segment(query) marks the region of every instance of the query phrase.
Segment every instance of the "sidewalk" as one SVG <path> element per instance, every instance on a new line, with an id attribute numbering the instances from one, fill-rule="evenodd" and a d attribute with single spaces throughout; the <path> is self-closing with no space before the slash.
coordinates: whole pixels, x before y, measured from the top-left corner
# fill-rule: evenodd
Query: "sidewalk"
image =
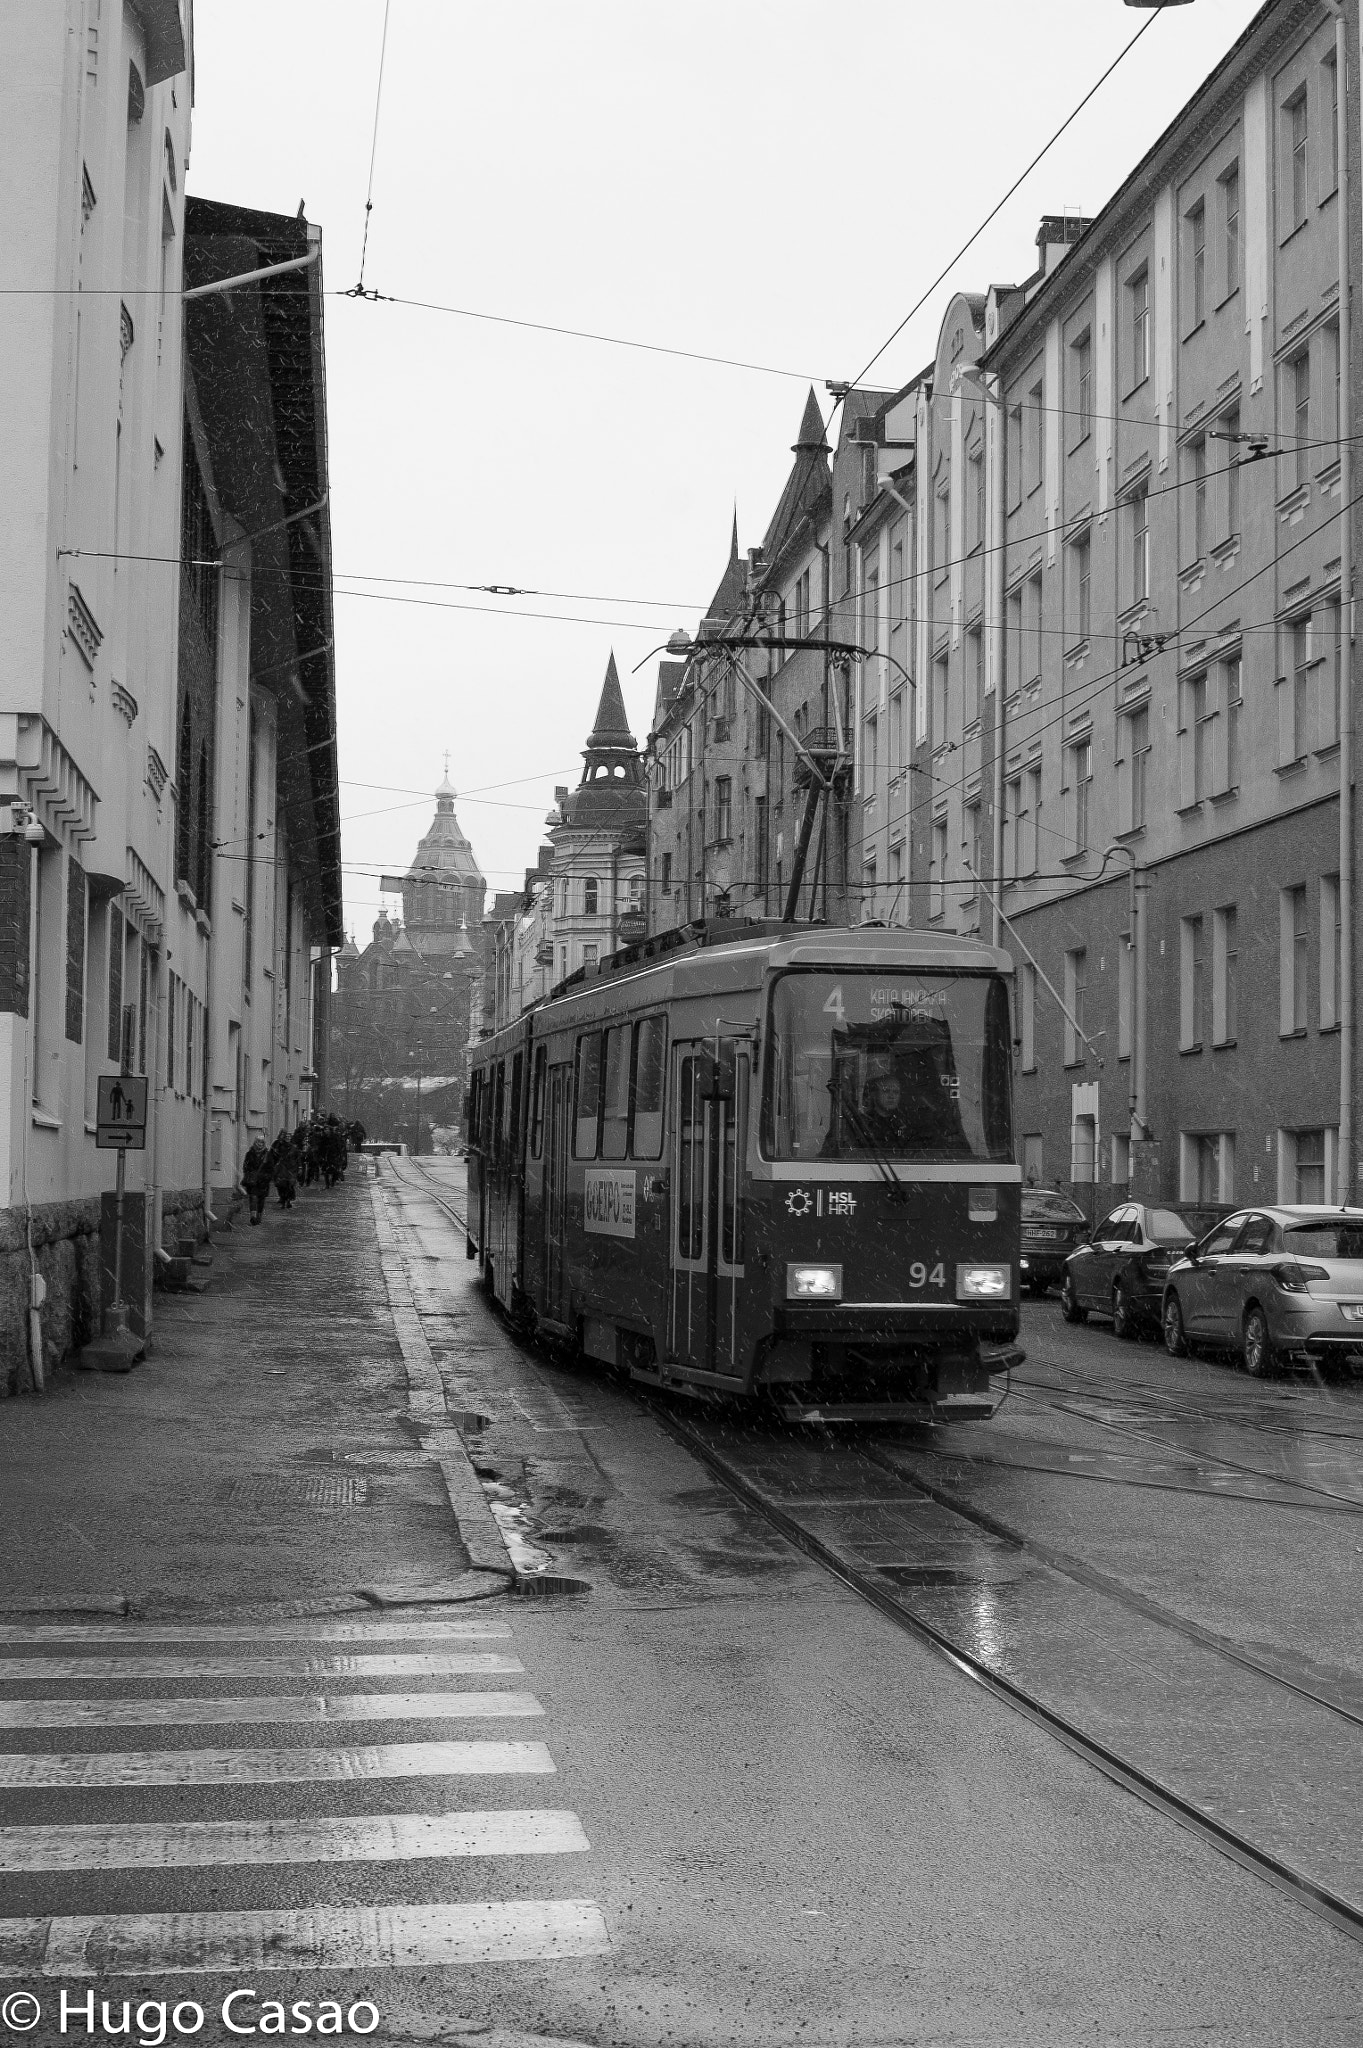
<path id="1" fill-rule="evenodd" d="M 357 1160 L 338 1189 L 307 1188 L 287 1213 L 272 1200 L 262 1224 L 217 1237 L 211 1287 L 202 1295 L 158 1297 L 153 1349 L 128 1377 L 80 1372 L 70 1360 L 53 1375 L 46 1399 L 19 1398 L 0 1405 L 0 1608 L 16 1611 L 162 1614 L 356 1610 L 382 1604 L 467 1599 L 506 1589 L 511 1568 L 457 1432 L 448 1424 L 440 1384 L 411 1305 L 401 1261 L 380 1251 L 388 1226 L 375 1207 L 373 1167 Z"/>

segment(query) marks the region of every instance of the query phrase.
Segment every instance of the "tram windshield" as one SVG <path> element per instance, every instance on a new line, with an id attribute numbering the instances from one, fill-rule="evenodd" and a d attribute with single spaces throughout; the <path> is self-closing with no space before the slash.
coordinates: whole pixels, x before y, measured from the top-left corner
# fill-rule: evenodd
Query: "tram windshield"
<path id="1" fill-rule="evenodd" d="M 778 1160 L 1010 1161 L 1012 1157 L 1011 1060 L 1008 999 L 1004 982 L 996 976 L 796 969 L 779 976 L 772 990 L 763 1108 L 763 1152 Z"/>

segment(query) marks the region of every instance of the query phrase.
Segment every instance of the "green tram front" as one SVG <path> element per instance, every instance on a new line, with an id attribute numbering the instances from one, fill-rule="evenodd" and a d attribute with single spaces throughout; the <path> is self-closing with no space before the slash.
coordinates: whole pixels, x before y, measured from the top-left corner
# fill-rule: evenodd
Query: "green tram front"
<path id="1" fill-rule="evenodd" d="M 1013 1151 L 1010 1012 L 1004 956 L 988 956 L 974 972 L 921 963 L 777 967 L 764 994 L 760 1107 L 749 1188 L 742 1263 L 763 1278 L 770 1322 L 754 1362 L 758 1380 L 830 1401 L 919 1401 L 946 1415 L 990 1413 L 989 1350 L 1010 1344 L 1019 1331 L 1020 1178 Z"/>

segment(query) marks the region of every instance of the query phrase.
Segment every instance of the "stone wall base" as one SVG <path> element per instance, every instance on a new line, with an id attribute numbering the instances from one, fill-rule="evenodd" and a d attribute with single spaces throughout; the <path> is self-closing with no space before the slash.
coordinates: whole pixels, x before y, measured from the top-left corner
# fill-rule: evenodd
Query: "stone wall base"
<path id="1" fill-rule="evenodd" d="M 99 1332 L 101 1308 L 100 1196 L 34 1205 L 31 1212 L 31 1248 L 48 1291 L 41 1311 L 46 1373 Z M 29 1227 L 23 1207 L 0 1208 L 0 1398 L 32 1390 L 28 1337 L 30 1285 Z M 198 1242 L 205 1236 L 202 1189 L 198 1187 L 162 1193 L 162 1241 L 191 1236 Z"/>

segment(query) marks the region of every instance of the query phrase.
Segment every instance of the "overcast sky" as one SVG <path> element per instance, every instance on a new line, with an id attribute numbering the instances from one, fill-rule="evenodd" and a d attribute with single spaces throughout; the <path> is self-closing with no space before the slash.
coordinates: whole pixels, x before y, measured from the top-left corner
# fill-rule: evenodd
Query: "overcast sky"
<path id="1" fill-rule="evenodd" d="M 786 473 L 808 383 L 853 377 L 1140 26 L 1145 37 L 879 362 L 869 381 L 892 388 L 929 359 L 949 292 L 1028 275 L 1042 213 L 1098 209 L 1258 10 L 1256 0 L 1197 0 L 1152 18 L 1115 0 L 844 0 L 836 7 L 799 0 L 519 0 L 390 0 L 365 284 L 396 296 L 737 358 L 794 375 L 760 374 L 417 309 L 328 297 L 326 327 L 346 914 L 364 943 L 380 902 L 378 873 L 404 870 L 427 821 L 447 748 L 462 821 L 491 889 L 516 887 L 533 860 L 556 783 L 574 782 L 612 646 L 639 741 L 649 731 L 657 658 L 629 673 L 679 623 L 692 627 L 722 574 L 735 502 L 742 548 L 759 541 Z M 197 0 L 192 192 L 309 219 L 323 228 L 325 284 L 335 294 L 358 280 L 385 0 Z M 531 600 L 436 586 L 492 583 L 566 595 Z"/>

